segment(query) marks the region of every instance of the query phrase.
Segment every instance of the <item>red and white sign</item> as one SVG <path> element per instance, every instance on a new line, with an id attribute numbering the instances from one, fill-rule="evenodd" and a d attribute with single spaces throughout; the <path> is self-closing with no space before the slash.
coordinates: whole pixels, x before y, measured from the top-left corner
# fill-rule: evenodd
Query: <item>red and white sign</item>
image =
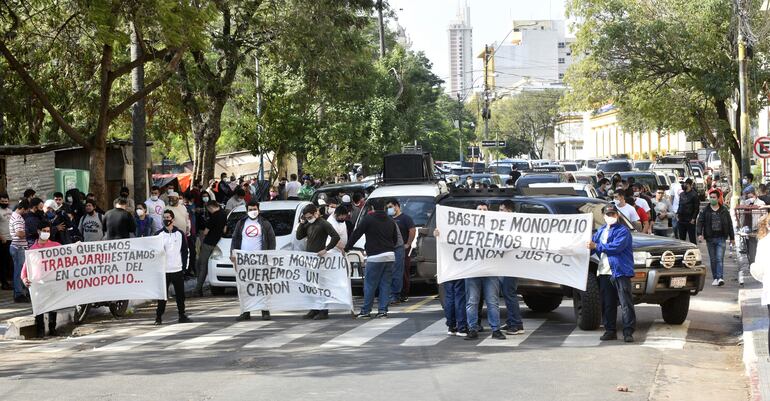
<path id="1" fill-rule="evenodd" d="M 761 158 L 765 159 L 770 158 L 770 137 L 764 136 L 766 137 L 760 137 L 755 140 L 754 145 L 754 151 L 755 155 Z"/>
<path id="2" fill-rule="evenodd" d="M 260 225 L 258 224 L 254 224 L 246 226 L 245 231 L 246 236 L 250 238 L 256 238 L 260 236 Z"/>

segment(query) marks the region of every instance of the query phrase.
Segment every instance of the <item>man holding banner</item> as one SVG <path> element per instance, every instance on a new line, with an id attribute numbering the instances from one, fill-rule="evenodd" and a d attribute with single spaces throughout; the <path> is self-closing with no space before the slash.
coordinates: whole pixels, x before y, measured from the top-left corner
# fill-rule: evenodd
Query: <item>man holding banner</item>
<path id="1" fill-rule="evenodd" d="M 182 231 L 174 225 L 175 214 L 172 210 L 166 210 L 163 214 L 163 221 L 164 229 L 156 233 L 162 241 L 166 256 L 166 268 L 165 272 L 166 280 L 166 287 L 169 283 L 173 284 L 179 319 L 178 323 L 188 323 L 192 322 L 185 313 L 185 291 L 183 269 L 183 258 L 186 253 L 187 247 L 186 237 Z M 161 325 L 167 302 L 167 299 L 160 299 L 157 304 L 155 325 Z"/>
<path id="2" fill-rule="evenodd" d="M 51 224 L 46 220 L 41 220 L 38 225 L 38 240 L 28 249 L 33 250 L 60 246 L 62 245 L 49 239 L 51 234 Z M 43 338 L 45 335 L 45 327 L 44 314 L 37 314 L 35 318 L 36 333 L 38 338 Z M 57 313 L 56 311 L 50 311 L 48 314 L 49 321 L 48 319 L 49 334 L 52 336 L 57 336 L 58 332 L 56 331 Z M 28 277 L 28 273 L 26 263 L 21 270 L 21 278 L 25 286 L 29 287 L 32 284 Z"/>
<path id="3" fill-rule="evenodd" d="M 506 323 L 500 328 L 508 334 L 515 335 L 524 334 L 523 324 L 517 292 L 517 288 L 518 282 L 516 277 L 510 277 L 506 276 L 500 278 L 503 295 L 506 307 Z M 509 213 L 514 213 L 515 204 L 509 199 L 502 202 L 499 209 L 500 212 Z"/>
<path id="4" fill-rule="evenodd" d="M 259 202 L 255 200 L 251 200 L 247 206 L 247 215 L 238 222 L 234 230 L 231 245 L 231 260 L 235 266 L 236 261 L 235 250 L 247 251 L 275 250 L 276 246 L 276 240 L 274 230 L 270 222 L 259 215 Z M 249 310 L 241 314 L 237 319 L 238 321 L 249 320 L 252 318 Z M 262 319 L 267 321 L 271 319 L 269 310 L 262 310 Z"/>
<path id="5" fill-rule="evenodd" d="M 304 207 L 302 214 L 302 219 L 296 234 L 296 239 L 301 240 L 307 238 L 306 245 L 306 251 L 315 253 L 319 256 L 323 257 L 328 252 L 337 247 L 340 240 L 340 236 L 332 225 L 325 219 L 321 217 L 318 209 L 315 205 L 311 204 Z M 321 310 L 311 310 L 304 315 L 303 319 L 323 320 L 328 319 L 328 308 Z"/>

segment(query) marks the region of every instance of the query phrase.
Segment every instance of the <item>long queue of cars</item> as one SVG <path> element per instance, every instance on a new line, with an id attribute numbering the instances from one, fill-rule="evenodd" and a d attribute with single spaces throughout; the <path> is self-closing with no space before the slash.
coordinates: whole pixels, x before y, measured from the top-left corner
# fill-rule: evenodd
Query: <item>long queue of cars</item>
<path id="1" fill-rule="evenodd" d="M 577 171 L 569 173 L 577 182 L 569 182 L 565 171 L 552 171 L 533 165 L 532 161 L 516 161 L 498 162 L 485 167 L 483 172 L 468 173 L 478 182 L 488 181 L 482 186 L 453 185 L 451 166 L 437 166 L 429 175 L 414 174 L 419 178 L 392 180 L 384 179 L 324 186 L 315 193 L 313 201 L 348 194 L 358 194 L 366 199 L 362 210 L 354 224 L 358 224 L 367 210 L 381 209 L 389 199 L 398 199 L 403 212 L 414 220 L 418 233 L 411 247 L 411 264 L 407 266 L 412 283 L 436 284 L 436 240 L 433 236 L 436 204 L 470 209 L 484 201 L 495 211 L 505 198 L 515 201 L 517 212 L 557 214 L 592 213 L 596 229 L 603 224 L 601 211 L 607 201 L 597 198 L 595 172 Z M 689 242 L 638 233 L 630 223 L 623 218 L 623 223 L 633 230 L 634 261 L 636 274 L 632 282 L 635 303 L 660 304 L 663 318 L 668 324 L 680 324 L 685 321 L 689 307 L 689 298 L 703 289 L 706 271 L 698 248 Z M 534 280 L 521 280 L 517 290 L 532 311 L 545 313 L 556 309 L 565 297 L 572 298 L 577 325 L 585 331 L 599 328 L 601 320 L 601 302 L 595 273 L 600 261 L 592 256 L 586 291 Z M 261 215 L 269 220 L 275 229 L 278 249 L 303 250 L 303 244 L 295 239 L 302 209 L 311 202 L 295 201 L 274 201 L 261 204 Z M 235 287 L 235 276 L 229 257 L 229 235 L 225 234 L 209 262 L 209 278 L 213 294 L 221 294 L 226 287 Z M 662 163 L 661 171 L 626 171 L 618 173 L 625 179 L 632 176 L 639 182 L 647 184 L 654 190 L 671 182 L 667 169 L 680 169 Z M 348 255 L 353 290 L 361 291 L 366 259 L 364 236 Z M 516 167 L 523 173 L 514 186 L 507 187 L 501 179 L 508 176 L 514 163 L 521 163 Z M 226 221 L 229 234 L 245 212 L 242 207 L 231 212 Z"/>

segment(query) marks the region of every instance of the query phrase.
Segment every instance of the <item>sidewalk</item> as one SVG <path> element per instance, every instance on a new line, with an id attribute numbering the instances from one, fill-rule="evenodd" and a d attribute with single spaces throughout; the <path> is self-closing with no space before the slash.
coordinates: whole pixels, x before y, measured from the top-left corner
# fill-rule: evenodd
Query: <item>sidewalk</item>
<path id="1" fill-rule="evenodd" d="M 770 400 L 770 356 L 768 348 L 768 311 L 766 306 L 761 305 L 762 283 L 755 280 L 747 273 L 745 279 L 745 286 L 739 290 L 739 297 L 743 328 L 743 360 L 751 392 L 751 400 L 759 401 Z"/>
<path id="2" fill-rule="evenodd" d="M 24 332 L 28 331 L 30 326 L 34 326 L 34 317 L 32 314 L 32 307 L 31 303 L 15 303 L 13 299 L 13 291 L 8 291 L 0 290 L 0 339 L 17 339 L 24 336 Z M 67 308 L 58 312 L 57 323 L 57 327 L 65 326 L 72 323 L 74 308 Z M 196 285 L 196 278 L 189 278 L 185 280 L 185 292 L 189 297 Z M 108 308 L 104 307 L 95 309 L 90 312 L 89 316 L 96 316 L 110 314 Z M 138 300 L 130 302 L 129 308 L 135 308 L 154 300 Z M 173 294 L 173 288 L 170 293 Z"/>

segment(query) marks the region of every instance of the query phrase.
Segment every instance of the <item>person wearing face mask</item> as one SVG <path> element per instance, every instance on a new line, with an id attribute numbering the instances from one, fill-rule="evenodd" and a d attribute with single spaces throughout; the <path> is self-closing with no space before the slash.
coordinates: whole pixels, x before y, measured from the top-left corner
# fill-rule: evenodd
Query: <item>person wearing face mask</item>
<path id="1" fill-rule="evenodd" d="M 120 190 L 119 197 L 113 200 L 112 204 L 113 206 L 117 205 L 118 200 L 122 199 L 126 200 L 126 210 L 135 210 L 135 201 L 129 196 L 130 192 L 129 193 L 129 188 L 124 186 Z"/>
<path id="2" fill-rule="evenodd" d="M 472 177 L 471 176 L 467 176 L 465 179 L 465 188 L 471 189 L 474 188 L 474 181 Z"/>
<path id="3" fill-rule="evenodd" d="M 38 238 L 35 242 L 28 250 L 40 249 L 61 246 L 61 244 L 50 239 L 52 226 L 47 220 L 41 220 L 37 229 Z M 35 315 L 35 324 L 38 339 L 45 337 L 45 319 L 43 314 Z M 21 271 L 21 279 L 25 286 L 29 287 L 32 281 L 38 276 L 37 272 L 29 272 L 25 263 Z M 57 311 L 52 311 L 48 313 L 48 321 L 49 335 L 54 336 L 59 336 L 56 329 L 57 315 Z"/>
<path id="4" fill-rule="evenodd" d="M 655 235 L 664 236 L 668 236 L 669 220 L 670 215 L 672 214 L 671 209 L 672 206 L 666 195 L 665 189 L 657 189 L 655 200 L 653 201 L 655 213 L 655 220 L 653 226 L 653 231 Z"/>
<path id="5" fill-rule="evenodd" d="M 745 199 L 741 203 L 742 205 L 747 206 L 765 206 L 765 202 L 758 198 L 755 190 L 753 187 L 749 188 L 747 187 L 743 192 Z"/>
<path id="6" fill-rule="evenodd" d="M 178 228 L 183 234 L 185 237 L 185 241 L 189 244 L 188 238 L 191 233 L 191 229 L 192 225 L 190 215 L 186 206 L 183 202 L 180 201 L 180 195 L 176 192 L 172 192 L 168 194 L 169 204 L 167 205 L 165 210 L 169 210 L 173 212 L 174 216 L 174 226 Z M 184 255 L 183 253 L 182 263 L 184 274 L 189 276 L 191 274 L 188 268 L 189 247 L 185 246 L 183 249 Z"/>
<path id="7" fill-rule="evenodd" d="M 41 221 L 48 221 L 44 212 L 44 202 L 39 198 L 33 198 L 30 202 L 30 209 L 24 217 L 25 225 L 25 231 L 27 234 L 27 240 L 28 246 L 32 246 L 37 239 L 37 228 Z"/>
<path id="8" fill-rule="evenodd" d="M 197 280 L 195 292 L 196 296 L 203 297 L 203 286 L 206 280 L 208 273 L 208 265 L 210 257 L 224 233 L 227 218 L 219 203 L 215 200 L 209 200 L 205 206 L 209 217 L 206 220 L 204 229 L 202 230 L 203 236 L 197 261 L 196 270 Z"/>
<path id="9" fill-rule="evenodd" d="M 323 218 L 328 220 L 328 219 L 332 218 L 337 207 L 339 207 L 339 201 L 334 197 L 330 197 L 326 199 L 326 205 L 324 209 Z"/>
<path id="10" fill-rule="evenodd" d="M 96 211 L 96 207 L 93 201 L 86 201 L 85 206 L 85 215 L 80 220 L 78 227 L 79 232 L 83 235 L 83 242 L 89 242 L 98 241 L 102 240 L 104 235 L 103 224 L 103 216 Z"/>
<path id="11" fill-rule="evenodd" d="M 635 330 L 636 319 L 631 286 L 631 279 L 634 275 L 633 246 L 630 230 L 623 224 L 618 222 L 619 209 L 614 204 L 607 204 L 603 211 L 606 224 L 598 229 L 592 240 L 587 243 L 587 247 L 591 252 L 601 256 L 601 265 L 597 271 L 600 282 L 600 292 L 602 296 L 603 318 L 605 333 L 599 338 L 603 341 L 616 340 L 617 305 L 620 304 L 622 315 L 624 342 L 634 342 L 633 334 Z"/>
<path id="12" fill-rule="evenodd" d="M 166 203 L 160 199 L 160 188 L 157 186 L 152 186 L 150 192 L 150 197 L 144 202 L 147 208 L 147 212 L 153 223 L 153 232 L 157 232 L 161 230 L 163 225 L 162 218 L 162 214 L 166 207 Z"/>
<path id="13" fill-rule="evenodd" d="M 637 229 L 641 231 L 642 225 L 640 218 L 634 206 L 632 206 L 627 203 L 627 199 L 625 191 L 619 188 L 614 194 L 614 203 L 616 206 L 618 211 L 624 215 L 633 225 L 638 226 Z"/>
<path id="14" fill-rule="evenodd" d="M 245 195 L 245 191 L 241 188 L 236 188 L 233 195 L 227 202 L 225 208 L 225 212 L 229 212 L 240 206 L 247 205 L 244 199 Z"/>
<path id="15" fill-rule="evenodd" d="M 679 234 L 679 239 L 686 240 L 688 235 L 691 243 L 697 244 L 696 233 L 696 221 L 700 207 L 699 195 L 693 189 L 693 181 L 689 177 L 684 184 L 684 190 L 679 197 L 679 206 L 677 215 Z"/>
<path id="16" fill-rule="evenodd" d="M 343 252 L 348 239 L 352 233 L 353 229 L 353 225 L 350 219 L 350 210 L 348 206 L 344 205 L 340 205 L 334 209 L 333 213 L 326 219 L 328 221 L 339 235 L 340 239 L 337 244 L 337 248 L 342 252 Z M 331 241 L 330 237 L 329 241 Z"/>
<path id="17" fill-rule="evenodd" d="M 130 212 L 125 209 L 129 206 L 126 198 L 118 198 L 114 209 L 109 210 L 104 216 L 104 227 L 105 233 L 104 240 L 127 239 L 136 231 L 136 224 L 134 219 Z"/>
<path id="18" fill-rule="evenodd" d="M 394 198 L 388 201 L 387 206 L 388 215 L 393 218 L 397 225 L 404 244 L 399 255 L 399 247 L 396 248 L 396 260 L 394 264 L 394 270 L 391 291 L 391 303 L 394 304 L 407 301 L 410 290 L 410 276 L 409 267 L 411 262 L 410 258 L 411 246 L 416 236 L 416 227 L 412 218 L 408 215 L 404 213 L 398 200 Z"/>
<path id="19" fill-rule="evenodd" d="M 601 178 L 597 183 L 597 187 L 596 189 L 598 197 L 602 199 L 606 199 L 608 196 L 608 192 L 610 188 L 610 181 L 605 178 Z"/>
<path id="20" fill-rule="evenodd" d="M 698 216 L 696 231 L 701 242 L 705 239 L 710 259 L 710 266 L 713 279 L 712 286 L 724 286 L 723 271 L 723 262 L 725 250 L 725 244 L 726 240 L 734 244 L 734 231 L 731 217 L 728 209 L 719 202 L 719 190 L 712 190 L 709 194 L 709 206 L 705 208 Z"/>
<path id="21" fill-rule="evenodd" d="M 154 235 L 152 218 L 147 213 L 147 209 L 145 205 L 140 202 L 136 207 L 134 216 L 135 222 L 135 237 L 148 237 Z"/>
<path id="22" fill-rule="evenodd" d="M 297 229 L 296 239 L 301 240 L 307 238 L 305 251 L 317 253 L 321 258 L 329 251 L 337 247 L 340 240 L 340 236 L 333 226 L 325 219 L 321 218 L 320 212 L 316 206 L 311 204 L 306 206 L 302 212 L 302 218 Z M 328 310 L 311 310 L 303 316 L 303 319 L 311 319 L 320 320 L 328 318 Z"/>
<path id="23" fill-rule="evenodd" d="M 279 200 L 280 193 L 279 193 L 278 189 L 274 186 L 270 186 L 269 191 L 269 197 L 268 201 L 272 201 Z"/>
<path id="24" fill-rule="evenodd" d="M 51 239 L 61 244 L 67 244 L 72 243 L 66 238 L 66 233 L 69 220 L 63 210 L 60 210 L 58 205 L 55 200 L 47 200 L 44 204 L 44 211 L 47 221 L 51 223 L 52 227 L 52 237 Z"/>
<path id="25" fill-rule="evenodd" d="M 185 312 L 185 293 L 183 269 L 183 259 L 186 252 L 187 243 L 183 232 L 174 225 L 175 217 L 174 212 L 170 210 L 165 210 L 162 216 L 164 228 L 155 234 L 160 237 L 164 247 L 166 259 L 166 285 L 173 285 L 179 318 L 178 323 L 189 323 L 193 321 L 188 318 Z M 158 300 L 156 314 L 155 325 L 162 325 L 162 317 L 165 311 L 167 299 Z"/>
<path id="26" fill-rule="evenodd" d="M 233 233 L 230 250 L 231 254 L 230 259 L 234 265 L 236 261 L 234 250 L 248 251 L 276 250 L 276 241 L 274 229 L 268 220 L 259 215 L 259 202 L 253 201 L 247 205 L 247 215 L 237 222 Z M 251 313 L 248 311 L 242 313 L 237 319 L 238 321 L 251 320 Z M 268 310 L 261 311 L 262 316 L 262 320 L 271 320 L 270 313 Z"/>
<path id="27" fill-rule="evenodd" d="M 10 251 L 11 239 L 10 222 L 10 218 L 13 212 L 9 206 L 10 203 L 8 194 L 4 192 L 0 192 L 0 289 L 5 290 L 11 290 L 10 280 L 12 280 L 13 264 Z"/>
<path id="28" fill-rule="evenodd" d="M 754 191 L 755 189 L 753 185 L 754 177 L 755 176 L 751 173 L 746 173 L 748 174 L 745 174 L 741 181 L 741 183 L 743 186 L 743 192 L 745 193 L 749 190 Z"/>

